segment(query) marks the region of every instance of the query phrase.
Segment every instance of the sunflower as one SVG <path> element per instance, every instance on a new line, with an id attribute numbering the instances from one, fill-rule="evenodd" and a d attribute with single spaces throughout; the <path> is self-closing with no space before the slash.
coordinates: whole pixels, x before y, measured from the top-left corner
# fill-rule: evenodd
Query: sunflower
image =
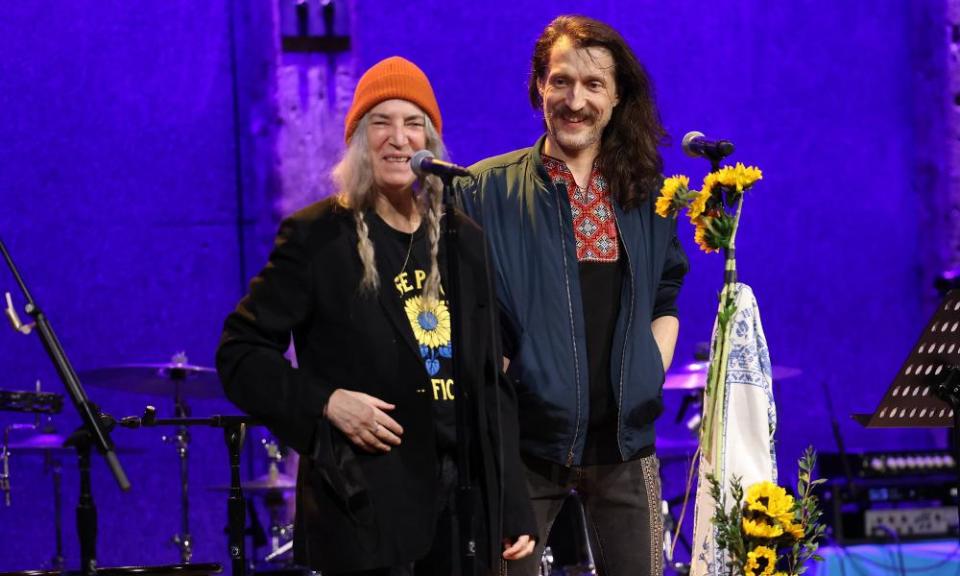
<path id="1" fill-rule="evenodd" d="M 704 253 L 718 252 L 719 248 L 715 245 L 713 236 L 710 229 L 710 218 L 701 218 L 697 220 L 696 225 L 694 238 L 695 242 Z"/>
<path id="2" fill-rule="evenodd" d="M 791 520 L 781 520 L 783 528 L 783 531 L 795 539 L 798 540 L 802 539 L 805 533 L 805 531 L 802 524 L 792 522 Z"/>
<path id="3" fill-rule="evenodd" d="M 719 173 L 711 172 L 705 175 L 701 189 L 701 194 L 708 194 L 712 193 L 713 189 L 718 182 L 719 184 Z"/>
<path id="4" fill-rule="evenodd" d="M 746 565 L 744 567 L 744 572 L 745 576 L 772 576 L 774 572 L 777 557 L 775 552 L 772 548 L 765 546 L 759 546 L 748 553 Z"/>
<path id="5" fill-rule="evenodd" d="M 764 481 L 752 485 L 747 492 L 746 499 L 747 510 L 761 513 L 769 518 L 783 521 L 793 519 L 794 499 L 781 487 L 768 481 Z"/>
<path id="6" fill-rule="evenodd" d="M 741 192 L 746 188 L 750 187 L 758 180 L 762 179 L 762 173 L 758 168 L 751 166 L 747 167 L 741 163 L 737 163 L 734 167 L 728 166 L 721 168 L 717 174 L 718 182 L 725 186 L 736 188 L 737 192 Z"/>
<path id="7" fill-rule="evenodd" d="M 420 296 L 415 296 L 406 301 L 404 306 L 405 312 L 413 330 L 416 339 L 419 344 L 431 348 L 437 348 L 450 344 L 451 334 L 450 314 L 445 301 L 437 300 L 430 304 Z"/>
<path id="8" fill-rule="evenodd" d="M 704 187 L 704 189 L 699 192 L 690 204 L 688 208 L 687 215 L 692 223 L 696 225 L 696 220 L 705 212 L 707 203 L 711 199 L 712 189 Z"/>
<path id="9" fill-rule="evenodd" d="M 675 175 L 665 180 L 660 191 L 660 196 L 656 202 L 656 213 L 662 217 L 666 218 L 672 216 L 684 203 L 689 184 L 689 177 L 682 175 Z"/>
<path id="10" fill-rule="evenodd" d="M 762 517 L 752 519 L 744 516 L 742 520 L 742 524 L 744 532 L 748 537 L 762 539 L 773 539 L 781 536 L 784 532 L 784 528 L 779 525 L 768 522 Z"/>

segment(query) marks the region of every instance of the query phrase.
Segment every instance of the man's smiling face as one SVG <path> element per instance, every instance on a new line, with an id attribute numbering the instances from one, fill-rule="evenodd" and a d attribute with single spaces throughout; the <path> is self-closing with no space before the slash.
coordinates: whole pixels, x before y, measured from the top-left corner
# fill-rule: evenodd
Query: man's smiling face
<path id="1" fill-rule="evenodd" d="M 614 61 L 610 51 L 601 47 L 576 48 L 568 38 L 562 37 L 552 47 L 546 76 L 539 85 L 549 140 L 566 156 L 571 157 L 585 151 L 598 150 L 604 129 L 609 122 L 614 108 L 618 103 Z"/>

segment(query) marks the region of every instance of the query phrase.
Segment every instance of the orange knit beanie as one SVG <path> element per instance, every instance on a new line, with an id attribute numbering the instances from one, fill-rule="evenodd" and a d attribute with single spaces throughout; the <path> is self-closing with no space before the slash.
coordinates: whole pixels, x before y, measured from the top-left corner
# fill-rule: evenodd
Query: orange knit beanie
<path id="1" fill-rule="evenodd" d="M 369 110 L 385 100 L 398 99 L 409 101 L 420 107 L 431 120 L 438 134 L 441 134 L 441 114 L 432 88 L 424 72 L 410 61 L 398 56 L 394 56 L 380 61 L 364 73 L 357 85 L 352 104 L 345 118 L 345 140 L 349 142 L 360 120 Z"/>

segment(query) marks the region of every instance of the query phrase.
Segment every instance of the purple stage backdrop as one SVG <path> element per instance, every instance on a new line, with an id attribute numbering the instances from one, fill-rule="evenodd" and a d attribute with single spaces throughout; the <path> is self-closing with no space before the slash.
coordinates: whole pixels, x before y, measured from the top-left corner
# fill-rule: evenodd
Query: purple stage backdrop
<path id="1" fill-rule="evenodd" d="M 0 27 L 0 238 L 8 247 L 78 370 L 135 362 L 161 362 L 183 350 L 194 364 L 212 365 L 222 320 L 265 259 L 280 212 L 311 197 L 286 186 L 292 161 L 283 140 L 284 90 L 278 69 L 311 62 L 336 67 L 339 95 L 322 102 L 300 94 L 300 109 L 327 107 L 328 136 L 311 166 L 329 166 L 342 139 L 337 125 L 353 73 L 395 53 L 418 62 L 434 83 L 444 118 L 445 137 L 454 160 L 462 164 L 534 143 L 543 125 L 526 98 L 532 42 L 550 18 L 565 12 L 581 12 L 615 24 L 654 77 L 662 114 L 673 141 L 665 151 L 667 174 L 687 173 L 698 183 L 708 165 L 680 156 L 679 139 L 692 128 L 736 142 L 735 160 L 762 167 L 765 179 L 748 196 L 738 246 L 741 278 L 756 291 L 774 364 L 800 368 L 803 375 L 776 384 L 780 426 L 777 434 L 781 473 L 789 481 L 799 452 L 809 443 L 826 452 L 835 449 L 822 388 L 829 388 L 848 449 L 942 447 L 941 431 L 880 432 L 858 429 L 848 415 L 873 410 L 933 308 L 932 274 L 956 256 L 945 251 L 936 213 L 946 194 L 948 147 L 947 9 L 944 1 L 762 2 L 555 2 L 528 0 L 473 2 L 337 2 L 342 33 L 351 35 L 351 50 L 335 57 L 281 54 L 277 29 L 294 0 L 151 1 L 137 2 L 22 2 L 4 6 Z M 94 490 L 100 512 L 100 565 L 171 564 L 179 557 L 169 538 L 180 529 L 176 449 L 161 438 L 170 430 L 115 431 L 134 489 L 122 495 L 100 459 L 95 457 Z M 53 553 L 52 479 L 42 457 L 26 455 L 11 460 L 13 504 L 0 509 L 0 571 L 44 567 Z M 228 462 L 219 431 L 192 431 L 190 482 L 194 560 L 226 562 L 225 494 L 209 488 L 228 481 Z M 689 361 L 696 343 L 709 340 L 722 274 L 721 258 L 697 252 L 688 223 L 680 223 L 692 267 L 680 299 L 681 333 L 676 362 Z M 64 392 L 37 338 L 0 328 L 0 389 L 30 390 L 39 378 L 47 391 Z M 172 399 L 90 387 L 90 396 L 115 416 L 140 414 L 147 403 L 172 416 Z M 77 493 L 77 467 L 68 454 L 63 465 L 66 563 L 75 568 L 79 556 L 73 519 Z M 672 423 L 681 396 L 668 391 L 661 437 L 686 440 L 684 427 Z M 665 466 L 665 495 L 682 493 L 683 466 Z M 264 472 L 262 449 L 249 448 L 243 465 L 248 476 Z M 232 411 L 225 401 L 194 401 L 195 416 Z M 79 422 L 69 405 L 52 422 L 60 432 L 70 432 Z M 23 302 L 5 268 L 0 273 L 0 288 Z M 28 415 L 0 412 L 0 425 L 31 421 Z"/>

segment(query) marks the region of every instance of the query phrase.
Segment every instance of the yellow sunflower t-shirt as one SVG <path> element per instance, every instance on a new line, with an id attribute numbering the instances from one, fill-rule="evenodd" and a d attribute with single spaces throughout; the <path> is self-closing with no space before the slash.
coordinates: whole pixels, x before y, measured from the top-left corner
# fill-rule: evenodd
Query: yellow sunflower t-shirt
<path id="1" fill-rule="evenodd" d="M 418 349 L 420 362 L 426 372 L 426 378 L 422 380 L 418 377 L 411 384 L 432 400 L 438 446 L 445 449 L 455 446 L 455 414 L 454 407 L 455 389 L 452 373 L 452 356 L 451 319 L 446 296 L 441 285 L 439 300 L 429 303 L 422 293 L 431 267 L 424 224 L 412 235 L 393 229 L 374 214 L 371 218 L 371 233 L 381 280 L 381 290 L 389 291 L 388 304 L 395 302 L 408 322 Z M 404 344 L 404 353 L 410 348 Z"/>

